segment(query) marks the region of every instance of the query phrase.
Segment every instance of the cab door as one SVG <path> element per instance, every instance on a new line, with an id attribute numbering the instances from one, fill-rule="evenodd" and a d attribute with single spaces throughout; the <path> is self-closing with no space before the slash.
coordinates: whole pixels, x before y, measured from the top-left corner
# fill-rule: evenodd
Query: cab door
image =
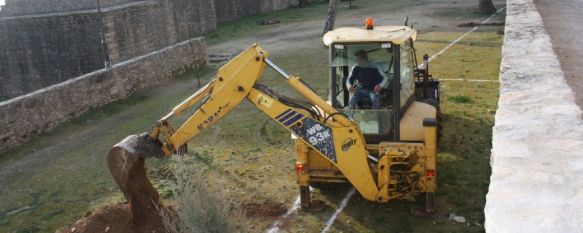
<path id="1" fill-rule="evenodd" d="M 398 97 L 396 100 L 393 95 L 395 87 L 394 82 L 398 83 L 399 75 L 396 63 L 398 63 L 397 55 L 394 51 L 399 48 L 390 43 L 362 43 L 358 44 L 332 44 L 330 47 L 330 63 L 329 98 L 332 106 L 359 124 L 359 128 L 364 135 L 367 143 L 377 143 L 381 141 L 394 141 L 395 134 L 394 113 L 394 106 L 399 106 Z M 356 63 L 355 53 L 361 51 L 365 51 L 368 56 L 368 64 L 374 67 L 384 74 L 387 80 L 380 94 L 382 108 L 378 109 L 350 109 L 348 103 L 353 93 L 349 93 L 346 83 Z"/>

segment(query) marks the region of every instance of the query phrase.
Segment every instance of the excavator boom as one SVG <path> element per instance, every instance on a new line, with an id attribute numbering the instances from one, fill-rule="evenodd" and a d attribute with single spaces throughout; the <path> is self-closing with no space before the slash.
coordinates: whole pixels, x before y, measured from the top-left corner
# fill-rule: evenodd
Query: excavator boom
<path id="1" fill-rule="evenodd" d="M 112 175 L 127 198 L 132 196 L 126 192 L 131 184 L 127 169 L 133 169 L 135 161 L 141 161 L 143 167 L 143 158 L 181 153 L 187 142 L 194 138 L 204 129 L 218 122 L 245 99 L 249 100 L 255 106 L 280 125 L 288 130 L 309 148 L 317 152 L 336 166 L 365 198 L 372 201 L 383 201 L 389 194 L 382 194 L 369 164 L 365 140 L 357 125 L 327 103 L 299 78 L 287 74 L 268 59 L 268 53 L 257 45 L 252 45 L 218 70 L 216 77 L 201 89 L 172 109 L 172 111 L 158 121 L 149 133 L 130 136 L 110 150 L 108 156 L 108 164 Z M 279 95 L 269 88 L 258 83 L 266 66 L 272 67 L 284 77 L 286 82 L 308 100 L 300 101 Z M 170 124 L 169 119 L 192 107 L 194 112 L 177 130 Z"/>

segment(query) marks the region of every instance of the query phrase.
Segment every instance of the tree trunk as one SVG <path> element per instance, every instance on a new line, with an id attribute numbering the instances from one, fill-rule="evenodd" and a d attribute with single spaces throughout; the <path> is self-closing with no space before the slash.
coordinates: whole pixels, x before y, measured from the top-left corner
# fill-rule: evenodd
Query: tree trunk
<path id="1" fill-rule="evenodd" d="M 492 0 L 479 0 L 479 4 L 478 8 L 481 13 L 487 14 L 491 14 L 496 12 L 496 8 L 494 6 L 492 2 Z"/>
<path id="2" fill-rule="evenodd" d="M 337 10 L 340 0 L 330 0 L 330 3 L 328 13 L 328 17 L 326 21 L 324 29 L 324 33 L 326 33 L 334 29 L 335 18 L 336 16 Z"/>

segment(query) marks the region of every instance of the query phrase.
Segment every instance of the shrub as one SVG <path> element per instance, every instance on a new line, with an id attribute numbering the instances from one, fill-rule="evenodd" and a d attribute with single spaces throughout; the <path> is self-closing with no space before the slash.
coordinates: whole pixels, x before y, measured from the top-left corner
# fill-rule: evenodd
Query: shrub
<path id="1" fill-rule="evenodd" d="M 176 182 L 173 188 L 173 195 L 177 217 L 174 221 L 172 218 L 165 217 L 166 228 L 173 232 L 249 232 L 244 227 L 246 221 L 238 206 L 232 207 L 226 200 L 221 193 L 205 185 L 201 169 L 195 163 L 195 157 L 187 155 L 179 155 L 173 157 L 173 169 Z"/>
<path id="2" fill-rule="evenodd" d="M 456 103 L 469 103 L 470 101 L 470 97 L 463 95 L 455 95 L 448 98 L 448 99 L 453 102 Z"/>

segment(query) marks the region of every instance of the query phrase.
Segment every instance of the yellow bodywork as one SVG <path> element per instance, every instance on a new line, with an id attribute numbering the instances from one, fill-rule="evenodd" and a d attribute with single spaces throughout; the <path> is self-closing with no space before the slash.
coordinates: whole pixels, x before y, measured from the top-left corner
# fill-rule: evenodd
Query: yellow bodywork
<path id="1" fill-rule="evenodd" d="M 424 129 L 422 123 L 424 119 L 429 118 L 435 118 L 437 113 L 435 107 L 428 104 L 417 101 L 414 101 L 409 107 L 405 113 L 405 114 L 400 122 L 400 139 L 403 141 L 424 141 L 425 136 Z"/>
<path id="2" fill-rule="evenodd" d="M 310 110 L 291 105 L 268 88 L 257 83 L 269 61 L 267 52 L 257 45 L 253 45 L 219 69 L 217 75 L 210 83 L 175 107 L 171 112 L 156 123 L 149 135 L 153 140 L 161 142 L 163 152 L 167 155 L 175 153 L 186 143 L 210 125 L 215 124 L 246 98 L 269 117 L 296 136 L 297 163 L 306 167 L 307 171 L 298 173 L 298 184 L 302 187 L 306 187 L 312 182 L 350 182 L 362 196 L 368 200 L 382 202 L 397 198 L 406 198 L 412 194 L 434 190 L 435 184 L 425 180 L 425 169 L 432 166 L 426 161 L 435 161 L 435 127 L 419 127 L 424 117 L 435 118 L 435 111 L 431 112 L 423 103 L 413 103 L 411 115 L 412 122 L 405 121 L 403 132 L 407 128 L 412 128 L 411 139 L 426 142 L 404 143 L 381 143 L 377 145 L 367 145 L 357 124 L 338 112 L 309 88 L 300 78 L 293 76 L 286 76 L 287 83 L 309 101 L 313 108 L 320 109 L 321 115 L 314 115 Z M 412 168 L 402 172 L 416 177 L 409 188 L 404 188 L 395 183 L 391 169 L 404 164 Z M 194 112 L 176 131 L 167 120 L 189 108 L 195 108 Z M 370 161 L 369 155 L 376 155 L 379 159 L 378 163 Z M 417 134 L 420 129 L 422 135 Z"/>

